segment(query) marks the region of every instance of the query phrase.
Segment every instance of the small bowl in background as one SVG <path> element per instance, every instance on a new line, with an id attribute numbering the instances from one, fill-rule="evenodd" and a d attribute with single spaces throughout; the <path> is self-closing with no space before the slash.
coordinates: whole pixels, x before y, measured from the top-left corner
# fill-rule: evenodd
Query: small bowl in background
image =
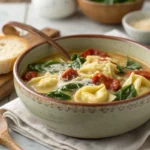
<path id="1" fill-rule="evenodd" d="M 36 14 L 43 17 L 51 19 L 60 19 L 70 16 L 74 13 L 76 12 L 77 8 L 77 4 L 76 0 L 32 0 L 32 2 L 33 8 Z"/>
<path id="2" fill-rule="evenodd" d="M 141 43 L 146 44 L 150 44 L 150 30 L 143 30 L 135 28 L 130 24 L 133 23 L 133 22 L 141 20 L 141 19 L 150 18 L 150 11 L 135 11 L 133 12 L 132 12 L 128 14 L 123 17 L 122 22 L 124 28 L 126 32 L 129 36 L 130 37 L 134 40 Z"/>
<path id="3" fill-rule="evenodd" d="M 124 15 L 132 11 L 139 10 L 142 8 L 144 0 L 137 0 L 134 2 L 117 3 L 115 4 L 108 4 L 96 2 L 93 2 L 89 0 L 78 0 L 79 7 L 80 7 L 84 14 L 88 16 L 90 18 L 101 23 L 108 24 L 117 24 L 121 23 L 121 21 Z"/>

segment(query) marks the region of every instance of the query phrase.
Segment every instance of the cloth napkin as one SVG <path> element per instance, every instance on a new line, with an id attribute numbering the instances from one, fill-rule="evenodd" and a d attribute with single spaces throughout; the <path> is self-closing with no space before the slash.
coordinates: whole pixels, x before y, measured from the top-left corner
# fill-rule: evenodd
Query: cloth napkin
<path id="1" fill-rule="evenodd" d="M 24 106 L 19 98 L 18 98 L 10 102 L 0 108 L 7 110 L 6 111 L 3 115 L 3 117 L 7 119 L 9 124 L 9 127 L 15 131 L 29 138 L 54 150 L 137 150 L 144 145 L 150 134 L 150 121 L 146 123 L 140 127 L 128 133 L 115 137 L 96 140 L 85 140 L 81 139 L 73 138 L 56 133 L 46 128 L 46 126 L 39 121 L 36 117 L 31 114 L 27 110 Z M 106 34 L 124 37 L 126 37 L 127 36 L 117 30 L 114 30 Z"/>

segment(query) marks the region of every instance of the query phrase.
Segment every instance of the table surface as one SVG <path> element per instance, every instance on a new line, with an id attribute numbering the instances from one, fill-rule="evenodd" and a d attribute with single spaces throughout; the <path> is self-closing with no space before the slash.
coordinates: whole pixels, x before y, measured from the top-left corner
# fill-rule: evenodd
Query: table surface
<path id="1" fill-rule="evenodd" d="M 121 25 L 106 25 L 100 24 L 89 19 L 85 16 L 79 11 L 72 16 L 65 19 L 59 20 L 51 20 L 37 16 L 36 15 L 31 4 L 27 3 L 10 3 L 12 4 L 5 3 L 1 3 L 0 6 L 0 30 L 3 25 L 6 22 L 11 20 L 23 22 L 31 25 L 39 29 L 41 29 L 45 27 L 50 27 L 55 28 L 61 31 L 62 36 L 66 35 L 77 34 L 102 34 L 109 31 L 113 29 L 117 29 L 121 31 L 123 31 L 123 29 Z M 11 135 L 14 140 L 25 150 L 47 150 L 49 149 L 37 143 L 18 134 L 12 131 L 11 130 Z M 0 102 L 0 106 L 1 106 L 16 98 L 17 96 L 15 92 L 14 92 Z M 145 144 L 140 150 L 150 150 L 150 137 Z M 145 10 L 150 10 L 150 2 L 146 1 L 143 8 Z M 6 150 L 8 149 L 1 146 L 0 145 L 0 150 Z"/>

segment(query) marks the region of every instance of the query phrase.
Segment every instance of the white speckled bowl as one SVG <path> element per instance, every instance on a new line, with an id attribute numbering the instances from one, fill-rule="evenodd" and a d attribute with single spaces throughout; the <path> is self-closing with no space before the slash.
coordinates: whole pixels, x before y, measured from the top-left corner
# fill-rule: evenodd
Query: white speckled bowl
<path id="1" fill-rule="evenodd" d="M 21 77 L 24 72 L 29 64 L 56 52 L 53 47 L 50 46 L 46 43 L 42 43 L 32 48 L 27 51 L 19 58 L 15 64 L 14 71 L 14 80 L 16 91 L 18 95 L 29 111 L 30 111 L 35 115 L 52 130 L 62 134 L 74 137 L 83 138 L 101 138 L 114 136 L 122 134 L 132 130 L 138 127 L 150 119 L 150 92 L 147 93 L 139 97 L 128 100 L 118 101 L 119 102 L 105 103 L 91 104 L 77 103 L 62 101 L 46 97 L 33 91 L 26 86 L 22 80 Z M 125 39 L 107 36 L 99 35 L 79 35 L 75 36 L 62 37 L 55 40 L 69 51 L 74 49 L 79 50 L 84 50 L 90 48 L 100 49 L 108 52 L 112 52 L 121 53 L 138 59 L 150 65 L 150 50 L 142 45 L 136 43 Z"/>
<path id="2" fill-rule="evenodd" d="M 123 17 L 122 22 L 124 28 L 128 35 L 134 40 L 138 42 L 144 43 L 145 44 L 149 44 L 150 42 L 150 29 L 149 31 L 136 29 L 136 28 L 133 27 L 129 24 L 133 21 L 137 21 L 145 18 L 150 18 L 150 11 L 135 11 L 130 13 L 129 13 Z"/>

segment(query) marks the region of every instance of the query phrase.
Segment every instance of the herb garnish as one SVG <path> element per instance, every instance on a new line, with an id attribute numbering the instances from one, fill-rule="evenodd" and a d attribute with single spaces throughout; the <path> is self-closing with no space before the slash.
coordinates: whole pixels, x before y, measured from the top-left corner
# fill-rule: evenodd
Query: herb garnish
<path id="1" fill-rule="evenodd" d="M 79 69 L 86 60 L 85 58 L 78 55 L 79 54 L 75 54 L 71 57 L 72 63 L 70 65 L 71 68 L 75 69 Z"/>
<path id="2" fill-rule="evenodd" d="M 28 69 L 31 71 L 46 72 L 55 73 L 60 71 L 62 69 L 60 69 L 61 67 L 64 71 L 65 69 L 65 65 L 67 64 L 57 61 L 51 61 L 53 60 L 45 62 L 30 64 L 28 67 Z M 56 66 L 57 64 L 57 68 Z"/>
<path id="3" fill-rule="evenodd" d="M 46 96 L 58 99 L 59 100 L 71 100 L 71 97 L 68 95 L 58 90 L 55 90 L 57 91 L 47 93 Z"/>
<path id="4" fill-rule="evenodd" d="M 126 62 L 126 66 L 123 66 L 117 65 L 117 69 L 119 70 L 119 73 L 123 73 L 127 70 L 134 70 L 142 68 L 140 64 L 137 62 L 133 61 L 127 56 Z"/>
<path id="5" fill-rule="evenodd" d="M 61 90 L 66 91 L 71 91 L 77 89 L 78 89 L 84 85 L 80 83 L 70 83 L 61 87 Z"/>
<path id="6" fill-rule="evenodd" d="M 137 92 L 133 84 L 131 84 L 129 85 L 124 87 L 118 91 L 114 94 L 116 97 L 115 101 L 116 99 L 116 101 L 120 100 L 124 100 L 135 97 L 137 96 Z"/>

